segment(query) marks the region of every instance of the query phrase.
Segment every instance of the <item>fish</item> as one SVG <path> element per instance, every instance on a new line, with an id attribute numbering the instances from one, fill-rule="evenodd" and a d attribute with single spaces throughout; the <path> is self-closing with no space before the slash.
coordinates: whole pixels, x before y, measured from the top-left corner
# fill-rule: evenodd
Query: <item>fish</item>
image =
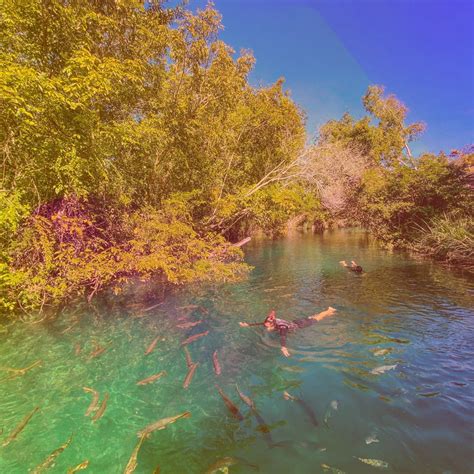
<path id="1" fill-rule="evenodd" d="M 199 364 L 199 362 L 195 363 L 193 363 L 190 367 L 183 383 L 183 388 L 186 389 L 188 388 L 194 375 L 194 373 L 197 368 Z"/>
<path id="2" fill-rule="evenodd" d="M 391 349 L 379 349 L 374 352 L 374 356 L 382 356 L 390 353 L 391 351 Z"/>
<path id="3" fill-rule="evenodd" d="M 77 325 L 79 321 L 75 321 L 75 322 L 65 329 L 61 332 L 61 334 L 65 334 L 70 331 L 73 327 Z"/>
<path id="4" fill-rule="evenodd" d="M 221 375 L 221 368 L 217 355 L 217 350 L 215 350 L 213 354 L 213 362 L 215 374 L 218 376 Z"/>
<path id="5" fill-rule="evenodd" d="M 157 336 L 151 343 L 148 347 L 145 352 L 145 355 L 149 355 L 154 349 L 159 339 L 159 336 Z"/>
<path id="6" fill-rule="evenodd" d="M 75 355 L 78 356 L 81 352 L 81 345 L 78 343 L 76 343 L 75 346 Z"/>
<path id="7" fill-rule="evenodd" d="M 329 422 L 329 419 L 332 415 L 332 411 L 337 411 L 338 409 L 338 401 L 336 400 L 332 400 L 334 401 L 331 401 L 330 405 L 325 414 L 324 420 L 324 424 L 328 427 L 329 427 L 328 420 Z"/>
<path id="8" fill-rule="evenodd" d="M 90 359 L 94 358 L 100 355 L 105 352 L 107 348 L 105 347 L 99 346 L 97 345 L 95 350 L 90 353 L 89 358 Z"/>
<path id="9" fill-rule="evenodd" d="M 182 346 L 190 343 L 193 342 L 198 339 L 205 336 L 210 332 L 208 331 L 204 331 L 206 332 L 199 333 L 192 336 L 191 336 L 181 343 Z"/>
<path id="10" fill-rule="evenodd" d="M 51 466 L 56 458 L 68 447 L 72 440 L 73 436 L 72 434 L 71 434 L 67 441 L 62 445 L 60 447 L 56 449 L 47 457 L 45 461 L 33 469 L 32 474 L 38 474 L 42 472 Z"/>
<path id="11" fill-rule="evenodd" d="M 162 377 L 167 375 L 167 372 L 163 370 L 163 371 L 160 372 L 156 374 L 150 376 L 142 380 L 138 381 L 136 385 L 145 385 L 147 384 L 155 381 Z"/>
<path id="12" fill-rule="evenodd" d="M 42 360 L 38 360 L 34 362 L 29 366 L 24 368 L 19 369 L 13 368 L 7 368 L 3 369 L 6 370 L 11 373 L 13 374 L 6 379 L 8 380 L 13 379 L 17 377 L 25 375 L 26 373 L 35 367 L 42 364 Z"/>
<path id="13" fill-rule="evenodd" d="M 283 398 L 284 396 L 285 400 L 289 400 L 294 401 L 296 400 L 296 397 L 293 396 L 286 391 L 283 392 Z"/>
<path id="14" fill-rule="evenodd" d="M 256 409 L 253 409 L 252 412 L 256 419 L 258 425 L 257 430 L 262 433 L 263 437 L 265 441 L 269 447 L 273 447 L 277 445 L 274 443 L 270 433 L 270 429 L 268 425 L 265 421 L 257 411 Z"/>
<path id="15" fill-rule="evenodd" d="M 32 412 L 27 415 L 23 419 L 12 432 L 6 439 L 2 444 L 3 447 L 7 446 L 12 441 L 16 439 L 19 434 L 25 427 L 28 423 L 34 414 L 40 409 L 39 407 L 35 407 Z"/>
<path id="16" fill-rule="evenodd" d="M 91 402 L 88 408 L 85 413 L 85 416 L 89 416 L 92 412 L 96 410 L 99 400 L 99 392 L 91 388 L 87 387 L 83 387 L 84 392 L 92 393 L 93 397 Z"/>
<path id="17" fill-rule="evenodd" d="M 89 462 L 90 461 L 86 460 L 76 466 L 67 470 L 67 474 L 74 474 L 78 471 L 83 470 L 87 468 L 89 464 Z"/>
<path id="18" fill-rule="evenodd" d="M 181 418 L 187 418 L 191 417 L 191 414 L 188 410 L 180 414 L 170 417 L 164 418 L 153 423 L 149 425 L 142 430 L 137 433 L 138 437 L 140 437 L 143 435 L 148 436 L 153 432 L 157 430 L 161 430 L 166 428 L 170 424 L 175 422 Z"/>
<path id="19" fill-rule="evenodd" d="M 427 393 L 419 393 L 420 396 L 428 398 L 433 397 L 439 396 L 440 392 L 429 392 Z"/>
<path id="20" fill-rule="evenodd" d="M 319 426 L 319 422 L 318 421 L 315 413 L 311 406 L 310 406 L 301 398 L 295 397 L 291 395 L 286 391 L 282 393 L 284 397 L 287 400 L 295 401 L 300 404 L 302 408 L 306 413 L 311 422 L 314 426 Z"/>
<path id="21" fill-rule="evenodd" d="M 255 470 L 258 470 L 258 466 L 255 465 L 234 457 L 225 457 L 218 460 L 208 468 L 205 472 L 205 474 L 215 474 L 219 472 L 226 472 L 225 470 L 227 467 L 227 473 L 229 467 L 240 463 Z"/>
<path id="22" fill-rule="evenodd" d="M 130 474 L 134 472 L 137 466 L 137 456 L 142 444 L 146 437 L 146 434 L 142 434 L 138 442 L 133 451 L 124 471 L 124 474 Z"/>
<path id="23" fill-rule="evenodd" d="M 101 405 L 92 419 L 93 421 L 94 422 L 101 418 L 107 406 L 107 402 L 109 398 L 109 394 L 106 392 L 105 394 Z"/>
<path id="24" fill-rule="evenodd" d="M 307 414 L 311 422 L 314 426 L 318 426 L 319 424 L 315 413 L 311 406 L 308 405 L 303 399 L 299 398 L 296 399 L 296 400 Z"/>
<path id="25" fill-rule="evenodd" d="M 257 430 L 261 432 L 268 446 L 273 447 L 274 445 L 273 440 L 270 434 L 270 430 L 267 424 L 257 411 L 254 401 L 249 397 L 242 393 L 239 389 L 236 383 L 236 389 L 241 399 L 245 404 L 251 408 L 252 412 L 256 419 L 258 424 Z"/>
<path id="26" fill-rule="evenodd" d="M 366 444 L 378 443 L 379 441 L 376 435 L 374 434 L 370 434 L 365 440 Z"/>
<path id="27" fill-rule="evenodd" d="M 182 323 L 177 325 L 178 328 L 185 329 L 191 328 L 203 322 L 203 320 L 198 320 L 198 321 Z"/>
<path id="28" fill-rule="evenodd" d="M 345 474 L 345 472 L 336 468 L 333 467 L 326 464 L 321 464 L 321 468 L 325 471 L 327 472 L 328 471 L 332 472 L 334 474 Z"/>
<path id="29" fill-rule="evenodd" d="M 185 346 L 184 348 L 186 360 L 187 367 L 190 368 L 193 364 L 193 362 L 189 351 L 187 347 Z"/>
<path id="30" fill-rule="evenodd" d="M 364 463 L 378 468 L 386 469 L 390 466 L 387 462 L 381 460 L 366 458 L 362 458 L 354 456 L 355 458 Z"/>
<path id="31" fill-rule="evenodd" d="M 239 410 L 235 405 L 226 395 L 218 385 L 216 385 L 216 387 L 225 404 L 234 417 L 240 421 L 244 419 Z"/>
<path id="32" fill-rule="evenodd" d="M 154 309 L 164 303 L 162 302 L 155 304 L 146 308 L 141 311 L 146 312 L 148 312 L 152 310 L 153 309 Z"/>
<path id="33" fill-rule="evenodd" d="M 390 365 L 382 366 L 375 368 L 372 371 L 371 369 L 371 373 L 377 375 L 385 373 L 387 371 L 395 369 L 397 366 L 397 364 L 393 364 L 395 365 Z"/>
<path id="34" fill-rule="evenodd" d="M 239 389 L 237 384 L 235 385 L 239 396 L 244 403 L 252 409 L 255 410 L 256 408 L 254 401 L 249 397 L 242 393 Z"/>

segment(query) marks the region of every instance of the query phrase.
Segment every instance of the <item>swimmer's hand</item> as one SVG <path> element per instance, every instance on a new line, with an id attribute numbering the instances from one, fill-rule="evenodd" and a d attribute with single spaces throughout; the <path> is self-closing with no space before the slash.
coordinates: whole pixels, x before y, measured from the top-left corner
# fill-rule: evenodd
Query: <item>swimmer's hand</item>
<path id="1" fill-rule="evenodd" d="M 248 327 L 249 325 L 248 323 L 244 322 L 239 322 L 239 325 L 242 327 Z"/>
<path id="2" fill-rule="evenodd" d="M 281 346 L 281 351 L 284 356 L 286 357 L 290 357 L 290 354 L 287 348 L 283 346 L 282 348 Z"/>

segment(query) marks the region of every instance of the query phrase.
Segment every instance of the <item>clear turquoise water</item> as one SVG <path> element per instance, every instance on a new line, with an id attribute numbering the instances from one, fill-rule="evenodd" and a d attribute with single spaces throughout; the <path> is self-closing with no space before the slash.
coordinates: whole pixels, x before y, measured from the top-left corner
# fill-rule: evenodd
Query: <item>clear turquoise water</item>
<path id="1" fill-rule="evenodd" d="M 139 451 L 137 473 L 151 473 L 159 464 L 162 473 L 203 473 L 216 461 L 228 455 L 240 460 L 228 470 L 232 473 L 258 472 L 246 463 L 257 465 L 260 473 L 323 473 L 322 463 L 349 473 L 369 473 L 381 470 L 360 462 L 356 457 L 383 460 L 390 465 L 384 472 L 417 473 L 464 473 L 473 472 L 474 327 L 472 278 L 429 263 L 379 249 L 363 232 L 354 230 L 295 237 L 246 245 L 246 260 L 255 267 L 247 282 L 181 289 L 166 295 L 161 305 L 147 312 L 142 310 L 160 301 L 163 295 L 150 284 L 134 284 L 124 295 L 104 297 L 91 308 L 84 304 L 68 308 L 59 320 L 33 325 L 12 323 L 1 332 L 0 367 L 24 368 L 40 358 L 42 365 L 17 378 L 6 379 L 11 372 L 0 370 L 0 444 L 34 406 L 41 407 L 15 441 L 0 449 L 0 473 L 25 473 L 42 462 L 73 433 L 73 440 L 47 472 L 61 473 L 87 459 L 90 473 L 122 473 L 138 440 L 136 432 L 158 419 L 189 411 L 193 415 L 149 436 Z M 288 345 L 293 357 L 286 359 L 279 353 L 278 337 L 259 328 L 239 328 L 238 321 L 260 321 L 272 307 L 280 317 L 291 319 L 314 314 L 330 305 L 338 308 L 338 315 L 289 336 Z M 83 385 L 111 395 L 104 416 L 94 423 L 84 415 L 92 398 L 82 390 Z M 208 330 L 209 334 L 188 346 L 194 360 L 200 362 L 188 391 L 181 388 L 187 369 L 181 342 L 191 335 Z M 238 398 L 234 383 L 255 401 L 259 414 L 267 424 L 275 447 L 270 447 L 247 406 Z M 231 416 L 215 388 L 216 381 L 239 408 L 245 420 L 239 421 Z M 303 399 L 314 411 L 320 423 L 316 428 L 300 404 L 283 399 L 283 390 Z M 338 260 L 355 258 L 367 271 L 362 277 L 339 267 Z M 137 386 L 137 381 L 165 369 L 168 375 L 149 385 Z M 212 363 L 213 350 L 218 350 L 223 375 L 216 377 Z M 96 343 L 108 348 L 101 356 L 88 358 Z M 202 305 L 209 313 L 178 309 L 187 304 Z M 143 352 L 156 336 L 161 336 L 155 350 L 146 357 Z M 202 323 L 190 329 L 180 329 L 176 324 L 203 319 Z M 377 367 L 395 365 L 393 369 L 377 375 Z M 367 444 L 369 436 L 375 436 L 379 441 Z M 389 349 L 386 355 L 375 355 L 381 349 Z M 337 401 L 338 410 L 331 408 L 331 401 Z"/>

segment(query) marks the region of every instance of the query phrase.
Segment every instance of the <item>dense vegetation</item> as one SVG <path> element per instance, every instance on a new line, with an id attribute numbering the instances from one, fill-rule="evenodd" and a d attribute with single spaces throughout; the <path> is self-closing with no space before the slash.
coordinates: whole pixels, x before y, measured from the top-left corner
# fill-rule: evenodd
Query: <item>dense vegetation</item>
<path id="1" fill-rule="evenodd" d="M 448 262 L 474 268 L 474 235 L 472 221 L 474 208 L 472 174 L 474 163 L 474 151 L 471 146 L 461 151 L 453 150 L 451 158 L 442 153 L 438 155 L 426 153 L 414 159 L 408 145 L 424 128 L 422 123 L 404 124 L 408 110 L 394 95 L 384 96 L 383 88 L 371 85 L 362 101 L 369 115 L 356 122 L 347 114 L 338 121 L 331 121 L 322 127 L 319 148 L 331 146 L 333 162 L 344 161 L 346 170 L 345 185 L 343 179 L 339 180 L 339 193 L 344 196 L 343 205 L 338 207 L 339 214 L 363 225 L 388 246 L 394 248 L 408 248 Z M 347 153 L 352 157 L 350 168 L 347 164 Z M 341 148 L 338 152 L 334 152 L 335 145 Z"/>
<path id="2" fill-rule="evenodd" d="M 195 15 L 181 8 L 165 8 L 160 1 L 145 3 L 135 0 L 74 1 L 4 0 L 0 17 L 1 25 L 0 132 L 2 163 L 0 178 L 1 251 L 0 258 L 0 306 L 13 310 L 20 308 L 27 312 L 54 304 L 84 292 L 89 296 L 113 282 L 119 292 L 119 284 L 131 276 L 158 277 L 177 283 L 208 279 L 233 279 L 247 269 L 239 262 L 240 250 L 230 247 L 222 235 L 230 235 L 237 223 L 260 219 L 270 231 L 282 225 L 294 211 L 317 211 L 317 200 L 294 182 L 286 188 L 274 187 L 281 172 L 289 168 L 305 144 L 304 116 L 283 89 L 283 81 L 261 88 L 250 87 L 247 78 L 255 60 L 250 52 L 243 51 L 238 57 L 231 48 L 218 39 L 220 15 L 210 6 Z"/>
<path id="3" fill-rule="evenodd" d="M 248 50 L 237 54 L 218 38 L 221 16 L 211 5 L 195 14 L 180 7 L 168 8 L 160 1 L 119 0 L 79 1 L 3 0 L 0 15 L 0 136 L 2 165 L 0 171 L 0 312 L 35 314 L 84 293 L 90 300 L 101 288 L 112 287 L 116 293 L 130 277 L 157 278 L 173 283 L 240 278 L 247 271 L 239 251 L 228 242 L 257 227 L 272 235 L 279 233 L 290 219 L 300 215 L 310 223 L 342 218 L 366 225 L 387 243 L 421 249 L 436 248 L 436 256 L 455 262 L 472 261 L 469 192 L 465 184 L 467 167 L 472 165 L 472 154 L 465 153 L 455 166 L 444 156 L 425 155 L 418 159 L 412 158 L 408 143 L 424 130 L 422 124 L 405 125 L 407 109 L 393 96 L 384 97 L 381 87 L 370 87 L 363 101 L 369 115 L 358 121 L 346 114 L 340 121 L 330 121 L 322 128 L 317 143 L 306 147 L 304 115 L 283 87 L 283 79 L 267 87 L 252 87 L 247 80 L 255 60 Z M 445 250 L 439 236 L 452 225 L 461 226 L 466 232 L 448 233 Z M 462 253 L 457 246 L 457 238 L 462 240 Z"/>

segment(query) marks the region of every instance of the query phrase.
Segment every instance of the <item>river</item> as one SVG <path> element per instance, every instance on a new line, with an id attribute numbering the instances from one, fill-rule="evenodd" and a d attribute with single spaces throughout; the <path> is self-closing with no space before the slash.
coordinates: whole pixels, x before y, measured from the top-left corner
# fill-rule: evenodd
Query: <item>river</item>
<path id="1" fill-rule="evenodd" d="M 237 283 L 179 288 L 164 295 L 150 283 L 136 283 L 120 295 L 101 296 L 92 307 L 82 303 L 67 308 L 58 320 L 36 324 L 12 323 L 1 328 L 0 370 L 0 444 L 4 442 L 24 417 L 39 407 L 15 440 L 0 448 L 0 473 L 25 473 L 42 463 L 72 435 L 70 445 L 56 456 L 47 472 L 62 473 L 88 459 L 90 473 L 122 473 L 138 440 L 137 432 L 157 420 L 189 411 L 192 415 L 148 436 L 139 451 L 137 473 L 151 473 L 159 465 L 162 473 L 203 473 L 215 462 L 225 457 L 234 457 L 229 473 L 305 473 L 329 472 L 364 473 L 380 471 L 406 473 L 465 473 L 473 471 L 474 343 L 473 278 L 432 263 L 381 249 L 363 231 L 354 229 L 293 236 L 279 240 L 249 243 L 245 248 L 247 262 L 254 267 L 247 280 Z M 332 305 L 338 314 L 288 336 L 289 359 L 280 354 L 278 336 L 258 327 L 240 328 L 238 321 L 261 321 L 272 308 L 280 318 L 295 319 L 316 313 Z M 194 362 L 200 362 L 188 389 L 182 387 L 188 369 L 181 342 L 193 334 L 210 332 L 187 346 Z M 108 404 L 102 416 L 95 421 L 85 414 L 93 397 L 83 386 L 99 391 L 99 407 L 108 392 Z M 241 422 L 230 414 L 217 390 L 216 382 L 241 411 Z M 353 258 L 365 268 L 361 276 L 339 266 L 339 260 Z M 255 402 L 259 418 L 239 398 L 235 385 Z M 152 383 L 137 386 L 138 381 L 164 370 L 166 374 Z M 215 375 L 211 355 L 216 351 L 223 373 Z M 359 459 L 384 461 L 389 467 L 372 467 Z M 157 338 L 156 348 L 146 356 L 145 349 Z M 6 369 L 28 367 L 40 361 L 24 373 Z M 298 399 L 285 400 L 283 391 Z"/>

